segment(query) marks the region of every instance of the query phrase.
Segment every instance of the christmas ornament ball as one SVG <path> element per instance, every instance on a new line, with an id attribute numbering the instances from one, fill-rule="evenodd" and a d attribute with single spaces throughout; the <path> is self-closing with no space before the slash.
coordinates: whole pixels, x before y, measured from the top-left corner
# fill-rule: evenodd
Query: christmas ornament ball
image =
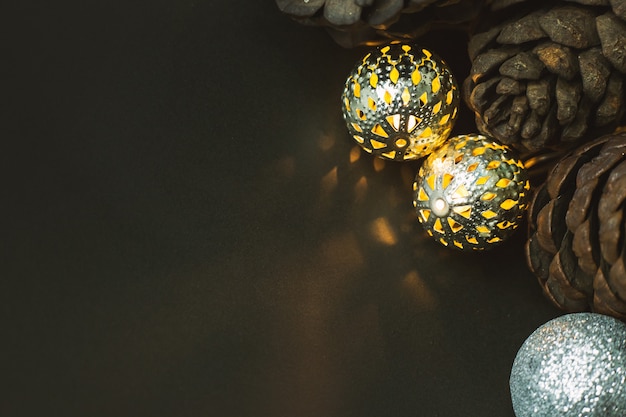
<path id="1" fill-rule="evenodd" d="M 413 204 L 416 210 L 418 219 L 429 235 L 443 245 L 463 250 L 482 250 L 491 248 L 507 239 L 518 228 L 528 204 L 530 185 L 525 167 L 514 151 L 506 146 L 480 135 L 460 135 L 449 139 L 426 159 L 419 170 L 413 185 Z"/>
<path id="2" fill-rule="evenodd" d="M 626 417 L 626 326 L 623 322 L 608 316 L 593 313 L 576 313 L 559 317 L 543 325 L 530 335 L 518 352 L 513 364 L 510 380 L 510 388 L 514 412 L 517 417 Z"/>
<path id="3" fill-rule="evenodd" d="M 364 57 L 355 67 L 347 79 L 342 97 L 344 119 L 351 135 L 364 150 L 384 159 L 403 161 L 417 159 L 428 154 L 444 142 L 452 130 L 457 114 L 459 102 L 459 93 L 456 81 L 445 62 L 433 53 L 413 45 L 393 43 L 378 48 Z"/>

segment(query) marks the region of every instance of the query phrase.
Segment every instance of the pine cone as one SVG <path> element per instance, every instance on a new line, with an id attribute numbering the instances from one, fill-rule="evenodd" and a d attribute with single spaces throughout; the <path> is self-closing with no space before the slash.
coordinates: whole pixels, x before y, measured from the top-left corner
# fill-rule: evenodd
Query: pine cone
<path id="1" fill-rule="evenodd" d="M 559 307 L 570 312 L 590 310 L 614 316 L 626 321 L 626 242 L 622 235 L 626 230 L 626 133 L 608 135 L 584 144 L 561 159 L 551 171 L 546 182 L 537 189 L 529 210 L 529 237 L 526 247 L 527 263 L 537 277 L 546 295 Z"/>
<path id="2" fill-rule="evenodd" d="M 444 26 L 455 27 L 462 27 L 477 17 L 485 0 L 276 0 L 279 9 L 304 24 L 325 27 L 337 43 L 347 48 L 362 45 L 378 45 L 395 39 L 402 40 L 414 39 L 435 27 L 440 28 Z"/>
<path id="3" fill-rule="evenodd" d="M 477 128 L 483 133 L 515 147 L 522 153 L 547 149 L 558 150 L 570 149 L 588 139 L 587 132 L 593 131 L 594 137 L 611 132 L 618 124 L 624 112 L 624 82 L 626 71 L 626 21 L 619 19 L 626 13 L 623 0 L 611 0 L 616 6 L 612 9 L 606 6 L 588 6 L 567 2 L 551 2 L 552 7 L 539 8 L 519 15 L 514 19 L 472 37 L 467 48 L 473 65 L 463 87 L 464 100 L 475 113 Z M 589 4 L 608 4 L 608 0 L 577 0 Z"/>

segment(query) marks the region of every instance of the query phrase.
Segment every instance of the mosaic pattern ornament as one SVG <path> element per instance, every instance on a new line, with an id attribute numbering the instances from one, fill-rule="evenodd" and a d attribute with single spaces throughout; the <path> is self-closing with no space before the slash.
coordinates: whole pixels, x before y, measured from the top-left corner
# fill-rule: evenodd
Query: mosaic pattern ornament
<path id="1" fill-rule="evenodd" d="M 463 250 L 482 250 L 490 248 L 506 240 L 519 225 L 528 206 L 530 185 L 525 167 L 514 151 L 504 145 L 480 135 L 462 135 L 451 138 L 425 160 L 417 175 L 413 185 L 414 195 L 413 204 L 416 210 L 418 219 L 430 236 L 443 245 Z"/>
<path id="2" fill-rule="evenodd" d="M 429 154 L 446 140 L 452 130 L 457 114 L 459 102 L 459 92 L 455 79 L 444 61 L 428 50 L 405 44 L 396 43 L 381 47 L 368 54 L 357 64 L 346 81 L 342 99 L 343 116 L 351 135 L 365 151 L 385 159 L 401 161 L 418 159 Z"/>

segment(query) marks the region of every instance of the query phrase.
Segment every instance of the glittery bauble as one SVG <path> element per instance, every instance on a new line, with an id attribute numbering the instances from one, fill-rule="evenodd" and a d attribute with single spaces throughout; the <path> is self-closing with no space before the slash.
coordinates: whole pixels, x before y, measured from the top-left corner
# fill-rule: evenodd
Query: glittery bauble
<path id="1" fill-rule="evenodd" d="M 441 144 L 449 136 L 457 115 L 459 100 L 459 94 L 456 82 L 446 64 L 432 52 L 410 45 L 397 43 L 381 47 L 366 55 L 356 66 L 347 79 L 342 97 L 343 105 L 343 114 L 349 131 L 360 146 L 366 151 L 384 159 L 397 160 L 412 160 L 425 156 Z"/>
<path id="2" fill-rule="evenodd" d="M 530 186 L 526 170 L 522 162 L 510 148 L 480 135 L 463 135 L 451 138 L 440 148 L 431 154 L 425 161 L 419 171 L 413 184 L 414 196 L 413 203 L 420 221 L 430 236 L 442 244 L 460 249 L 482 250 L 492 247 L 508 238 L 519 225 L 529 201 L 528 193 Z"/>
<path id="3" fill-rule="evenodd" d="M 521 347 L 514 362 L 510 379 L 510 385 L 513 407 L 517 417 L 626 417 L 626 325 L 612 317 L 591 313 L 577 313 L 563 316 L 546 323 L 531 334 Z"/>

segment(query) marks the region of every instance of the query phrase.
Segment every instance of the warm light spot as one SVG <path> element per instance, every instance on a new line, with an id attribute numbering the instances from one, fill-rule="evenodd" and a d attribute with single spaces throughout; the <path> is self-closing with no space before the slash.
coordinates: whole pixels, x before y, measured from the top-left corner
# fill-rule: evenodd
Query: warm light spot
<path id="1" fill-rule="evenodd" d="M 478 163 L 474 163 L 467 167 L 467 172 L 473 172 L 477 168 L 479 164 Z"/>
<path id="2" fill-rule="evenodd" d="M 406 51 L 404 52 L 409 52 L 411 50 L 411 46 L 407 45 L 402 45 L 402 50 Z"/>
<path id="3" fill-rule="evenodd" d="M 448 122 L 450 118 L 450 114 L 445 114 L 441 119 L 439 123 L 439 125 L 444 125 Z"/>
<path id="4" fill-rule="evenodd" d="M 386 46 L 382 48 L 381 51 L 384 55 L 385 54 L 390 50 L 390 46 Z"/>
<path id="5" fill-rule="evenodd" d="M 496 236 L 497 237 L 490 238 L 492 239 L 487 239 L 487 242 L 490 243 L 496 243 L 501 241 L 501 239 L 500 238 Z"/>
<path id="6" fill-rule="evenodd" d="M 477 185 L 482 185 L 486 184 L 491 177 L 492 176 L 482 176 L 484 177 L 480 177 L 476 182 Z"/>
<path id="7" fill-rule="evenodd" d="M 409 115 L 407 123 L 407 131 L 410 133 L 414 130 L 421 121 L 422 120 L 412 115 Z"/>
<path id="8" fill-rule="evenodd" d="M 467 219 L 469 219 L 471 214 L 472 209 L 472 205 L 466 205 L 462 206 L 459 206 L 453 207 L 453 211 L 458 214 Z"/>
<path id="9" fill-rule="evenodd" d="M 417 271 L 413 270 L 408 273 L 404 278 L 402 282 L 404 287 L 411 295 L 415 297 L 416 303 L 415 307 L 423 311 L 426 310 L 434 310 L 437 306 L 437 301 L 434 294 L 427 286 L 423 279 L 419 275 Z"/>
<path id="10" fill-rule="evenodd" d="M 428 101 L 428 96 L 426 92 L 424 92 L 419 98 L 421 105 L 426 105 Z"/>
<path id="11" fill-rule="evenodd" d="M 444 246 L 448 246 L 448 243 L 444 238 L 440 238 L 439 240 Z"/>
<path id="12" fill-rule="evenodd" d="M 460 142 L 455 145 L 455 150 L 459 150 L 466 146 L 467 142 L 465 139 L 464 141 Z"/>
<path id="13" fill-rule="evenodd" d="M 354 130 L 358 132 L 362 132 L 362 128 L 356 123 L 352 122 L 351 124 Z"/>
<path id="14" fill-rule="evenodd" d="M 453 240 L 453 244 L 457 247 L 461 249 L 463 249 L 463 247 L 462 243 L 459 242 L 455 240 Z"/>
<path id="15" fill-rule="evenodd" d="M 398 82 L 399 76 L 400 75 L 398 70 L 394 67 L 393 68 L 390 72 L 389 75 L 390 80 L 395 84 Z"/>
<path id="16" fill-rule="evenodd" d="M 322 179 L 321 184 L 322 193 L 327 194 L 331 192 L 335 189 L 338 184 L 338 171 L 337 167 L 333 167 Z"/>
<path id="17" fill-rule="evenodd" d="M 365 147 L 362 149 L 368 153 L 372 153 L 372 149 Z"/>
<path id="18" fill-rule="evenodd" d="M 481 197 L 481 199 L 485 201 L 489 201 L 493 199 L 498 195 L 492 192 L 485 192 Z"/>
<path id="19" fill-rule="evenodd" d="M 454 108 L 453 112 L 451 117 L 454 119 L 455 118 L 457 114 L 458 108 Z"/>
<path id="20" fill-rule="evenodd" d="M 350 151 L 349 157 L 350 163 L 354 163 L 360 159 L 361 154 L 360 147 L 356 146 L 354 146 Z"/>
<path id="21" fill-rule="evenodd" d="M 393 98 L 391 94 L 388 90 L 385 90 L 385 92 L 383 98 L 385 102 L 389 105 L 393 104 L 392 103 Z"/>
<path id="22" fill-rule="evenodd" d="M 479 147 L 472 150 L 472 155 L 477 156 L 484 154 L 484 153 L 486 150 L 486 148 L 484 147 Z"/>
<path id="23" fill-rule="evenodd" d="M 490 232 L 490 229 L 485 226 L 477 226 L 476 229 L 479 233 L 484 234 L 486 234 Z"/>
<path id="24" fill-rule="evenodd" d="M 400 138 L 395 141 L 395 145 L 400 148 L 406 147 L 405 146 L 409 143 L 404 139 Z"/>
<path id="25" fill-rule="evenodd" d="M 450 227 L 453 232 L 456 233 L 462 229 L 463 229 L 463 225 L 457 222 L 453 219 L 449 217 L 448 218 L 447 220 Z"/>
<path id="26" fill-rule="evenodd" d="M 475 245 L 478 244 L 477 238 L 473 237 L 466 236 L 466 240 L 470 243 Z"/>
<path id="27" fill-rule="evenodd" d="M 376 73 L 374 72 L 372 72 L 370 78 L 370 84 L 374 89 L 377 85 L 378 81 L 378 77 Z"/>
<path id="28" fill-rule="evenodd" d="M 387 132 L 383 129 L 381 125 L 377 123 L 374 126 L 371 130 L 371 132 L 379 136 L 387 138 L 388 136 Z"/>
<path id="29" fill-rule="evenodd" d="M 362 176 L 357 182 L 355 185 L 355 197 L 356 201 L 361 201 L 364 199 L 367 192 L 368 185 L 367 180 L 365 176 Z"/>
<path id="30" fill-rule="evenodd" d="M 358 135 L 353 135 L 353 137 L 356 141 L 360 143 L 364 143 L 364 138 Z"/>
<path id="31" fill-rule="evenodd" d="M 361 119 L 362 120 L 366 120 L 366 116 L 364 112 L 360 109 L 356 109 L 356 111 L 357 117 Z"/>
<path id="32" fill-rule="evenodd" d="M 426 179 L 426 181 L 432 191 L 433 190 L 435 189 L 435 180 L 436 178 L 434 174 L 430 174 Z"/>
<path id="33" fill-rule="evenodd" d="M 437 218 L 434 223 L 433 226 L 433 230 L 441 234 L 444 234 L 444 230 L 442 226 L 440 218 Z"/>
<path id="34" fill-rule="evenodd" d="M 422 49 L 423 54 L 425 55 L 428 60 L 431 58 L 432 54 L 431 52 L 425 49 Z"/>
<path id="35" fill-rule="evenodd" d="M 446 98 L 446 104 L 449 105 L 452 103 L 453 97 L 453 90 L 451 90 L 447 93 Z"/>
<path id="36" fill-rule="evenodd" d="M 460 163 L 463 159 L 463 154 L 461 153 L 456 156 L 454 160 L 455 164 L 456 164 Z"/>
<path id="37" fill-rule="evenodd" d="M 412 83 L 415 85 L 419 84 L 422 78 L 418 67 L 413 72 L 411 76 Z"/>
<path id="38" fill-rule="evenodd" d="M 500 207 L 504 209 L 505 210 L 509 210 L 514 207 L 517 203 L 517 201 L 516 200 L 508 199 L 506 200 L 500 204 Z"/>
<path id="39" fill-rule="evenodd" d="M 495 169 L 500 166 L 500 161 L 494 160 L 490 162 L 489 163 L 486 167 L 487 170 L 494 169 Z"/>
<path id="40" fill-rule="evenodd" d="M 319 138 L 318 143 L 319 146 L 322 151 L 327 151 L 331 149 L 334 145 L 335 144 L 335 140 L 332 136 L 328 135 L 324 135 Z"/>
<path id="41" fill-rule="evenodd" d="M 460 198 L 464 198 L 469 196 L 469 192 L 467 190 L 464 185 L 461 185 L 455 190 L 454 195 L 455 197 Z"/>
<path id="42" fill-rule="evenodd" d="M 428 201 L 429 199 L 429 198 L 423 187 L 420 187 L 418 193 L 418 200 L 421 201 Z"/>
<path id="43" fill-rule="evenodd" d="M 368 99 L 368 106 L 371 110 L 376 111 L 377 105 L 376 107 L 376 103 L 370 96 Z"/>
<path id="44" fill-rule="evenodd" d="M 433 234 L 431 230 L 426 230 L 429 236 L 433 237 Z"/>
<path id="45" fill-rule="evenodd" d="M 361 87 L 359 83 L 355 81 L 354 86 L 353 92 L 355 97 L 360 98 L 361 92 Z"/>
<path id="46" fill-rule="evenodd" d="M 425 138 L 431 137 L 433 134 L 432 130 L 430 127 L 426 127 L 422 132 L 421 134 L 420 132 L 420 137 Z"/>
<path id="47" fill-rule="evenodd" d="M 491 219 L 497 216 L 497 213 L 496 213 L 491 210 L 487 210 L 481 213 L 481 214 L 484 218 L 489 219 Z"/>
<path id="48" fill-rule="evenodd" d="M 442 103 L 440 100 L 439 102 L 434 105 L 433 108 L 432 112 L 433 114 L 437 114 L 440 111 Z"/>
<path id="49" fill-rule="evenodd" d="M 376 150 L 381 149 L 386 147 L 386 144 L 382 142 L 372 139 L 370 141 L 371 146 Z"/>
<path id="50" fill-rule="evenodd" d="M 348 99 L 346 96 L 344 99 L 344 104 L 347 111 L 350 112 L 351 110 L 350 104 Z"/>
<path id="51" fill-rule="evenodd" d="M 391 226 L 386 218 L 380 217 L 372 222 L 370 229 L 373 238 L 380 243 L 389 246 L 395 245 L 397 243 L 397 239 L 396 235 Z"/>
<path id="52" fill-rule="evenodd" d="M 380 154 L 383 156 L 390 159 L 395 159 L 396 153 L 396 152 L 397 151 L 393 150 L 385 153 Z"/>
<path id="53" fill-rule="evenodd" d="M 448 204 L 443 198 L 439 197 L 432 202 L 431 207 L 432 211 L 438 216 L 447 216 L 449 212 L 449 208 Z"/>
<path id="54" fill-rule="evenodd" d="M 443 175 L 442 184 L 442 188 L 445 189 L 446 189 L 454 177 L 454 176 L 448 173 L 446 173 Z"/>
<path id="55" fill-rule="evenodd" d="M 529 190 L 530 188 L 530 182 L 527 180 L 523 188 L 526 190 Z"/>
<path id="56" fill-rule="evenodd" d="M 431 84 L 431 88 L 434 95 L 435 94 L 440 90 L 441 87 L 441 84 L 438 76 L 436 76 L 433 80 Z"/>
<path id="57" fill-rule="evenodd" d="M 498 187 L 503 188 L 508 186 L 511 182 L 511 180 L 507 178 L 501 178 L 495 185 Z"/>
<path id="58" fill-rule="evenodd" d="M 396 115 L 387 116 L 386 119 L 389 124 L 395 131 L 399 131 L 400 127 L 400 118 L 401 118 L 400 114 L 394 114 Z"/>
<path id="59" fill-rule="evenodd" d="M 419 211 L 420 215 L 424 221 L 428 221 L 429 217 L 430 217 L 431 211 L 427 209 L 420 209 Z"/>
<path id="60" fill-rule="evenodd" d="M 383 170 L 385 166 L 385 160 L 384 160 L 380 158 L 375 158 L 373 161 L 373 167 L 375 171 L 375 172 L 379 172 Z"/>
<path id="61" fill-rule="evenodd" d="M 417 182 L 413 182 L 412 189 L 413 187 L 413 191 L 416 191 L 418 186 Z"/>
<path id="62" fill-rule="evenodd" d="M 403 92 L 401 96 L 403 102 L 405 106 L 409 104 L 411 97 L 410 93 L 407 87 L 405 87 Z"/>

